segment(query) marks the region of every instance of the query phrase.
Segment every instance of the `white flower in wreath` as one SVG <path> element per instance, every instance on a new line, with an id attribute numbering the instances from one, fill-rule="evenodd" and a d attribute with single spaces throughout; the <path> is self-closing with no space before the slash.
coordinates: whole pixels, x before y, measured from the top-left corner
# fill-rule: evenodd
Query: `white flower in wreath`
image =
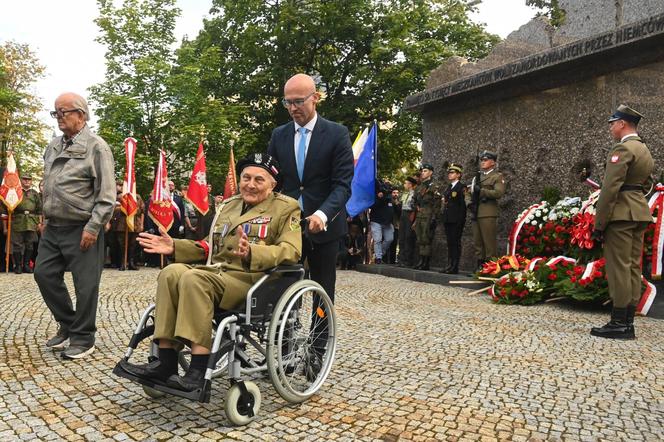
<path id="1" fill-rule="evenodd" d="M 199 185 L 204 186 L 207 184 L 206 181 L 206 173 L 202 171 L 200 171 L 196 173 L 195 178 L 196 181 Z"/>
<path id="2" fill-rule="evenodd" d="M 570 212 L 571 215 L 575 215 L 579 212 L 579 208 L 575 207 L 571 209 Z"/>
<path id="3" fill-rule="evenodd" d="M 557 219 L 557 215 L 554 213 L 550 213 L 548 219 L 551 221 L 556 221 Z"/>
<path id="4" fill-rule="evenodd" d="M 538 222 L 534 220 L 530 223 L 534 226 L 537 226 L 538 224 Z"/>
<path id="5" fill-rule="evenodd" d="M 535 216 L 537 217 L 541 217 L 542 213 L 540 210 L 538 210 L 535 212 Z"/>

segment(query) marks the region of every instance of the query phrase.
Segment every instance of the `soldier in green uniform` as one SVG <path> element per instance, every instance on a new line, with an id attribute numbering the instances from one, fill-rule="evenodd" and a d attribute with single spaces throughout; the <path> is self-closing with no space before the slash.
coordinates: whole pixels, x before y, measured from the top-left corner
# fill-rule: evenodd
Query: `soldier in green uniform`
<path id="1" fill-rule="evenodd" d="M 648 148 L 637 134 L 637 126 L 643 115 L 627 106 L 621 104 L 617 110 L 609 119 L 609 130 L 613 139 L 618 142 L 607 157 L 606 168 L 599 198 L 596 205 L 595 230 L 594 235 L 596 239 L 605 241 L 603 247 L 610 295 L 613 302 L 613 307 L 610 321 L 602 327 L 591 328 L 591 335 L 600 337 L 618 339 L 635 339 L 635 332 L 633 323 L 636 307 L 641 295 L 641 259 L 644 232 L 652 218 L 644 193 L 650 182 L 650 176 L 654 167 L 654 161 Z"/>
<path id="2" fill-rule="evenodd" d="M 29 273 L 33 273 L 29 263 L 33 252 L 34 246 L 38 239 L 37 232 L 41 226 L 42 222 L 42 204 L 40 196 L 38 192 L 31 188 L 32 184 L 32 177 L 27 174 L 21 174 L 21 184 L 23 192 L 23 197 L 21 202 L 12 213 L 11 230 L 11 242 L 12 254 L 14 265 L 14 272 L 18 274 L 24 272 Z"/>
<path id="3" fill-rule="evenodd" d="M 430 266 L 431 248 L 436 226 L 436 221 L 435 216 L 439 209 L 441 201 L 441 195 L 436 187 L 433 183 L 432 177 L 434 169 L 431 164 L 426 163 L 421 166 L 421 182 L 416 191 L 415 195 L 416 217 L 414 226 L 417 239 L 417 244 L 419 248 L 419 262 L 412 268 L 422 270 L 429 270 Z"/>
<path id="4" fill-rule="evenodd" d="M 479 156 L 480 164 L 480 170 L 471 182 L 470 187 L 472 197 L 469 207 L 473 221 L 473 236 L 479 269 L 484 262 L 493 257 L 497 257 L 497 232 L 498 200 L 505 194 L 505 181 L 503 175 L 495 170 L 497 155 L 493 152 L 484 150 Z"/>
<path id="5" fill-rule="evenodd" d="M 243 303 L 250 288 L 269 269 L 281 264 L 296 264 L 300 259 L 302 247 L 302 235 L 300 225 L 300 209 L 296 199 L 273 192 L 278 176 L 278 165 L 268 154 L 254 154 L 240 161 L 237 166 L 240 194 L 224 201 L 216 214 L 211 233 L 212 242 L 170 238 L 164 231 L 161 236 L 144 233 L 139 234 L 139 243 L 150 253 L 173 254 L 176 264 L 169 265 L 158 275 L 154 335 L 159 343 L 159 360 L 139 365 L 123 362 L 122 366 L 126 371 L 137 376 L 165 382 L 174 388 L 190 391 L 201 386 L 211 346 L 212 320 L 215 306 L 225 309 L 232 309 Z M 190 368 L 184 376 L 177 376 L 177 349 L 183 343 L 190 345 L 193 354 Z"/>

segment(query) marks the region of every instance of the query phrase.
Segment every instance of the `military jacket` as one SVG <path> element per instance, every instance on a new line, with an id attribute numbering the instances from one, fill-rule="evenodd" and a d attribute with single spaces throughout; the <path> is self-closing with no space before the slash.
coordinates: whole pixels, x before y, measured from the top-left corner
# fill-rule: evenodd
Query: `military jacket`
<path id="1" fill-rule="evenodd" d="M 281 264 L 296 264 L 300 259 L 302 248 L 302 234 L 300 224 L 300 210 L 297 201 L 287 196 L 272 192 L 266 200 L 250 208 L 242 215 L 243 199 L 238 195 L 226 200 L 218 209 L 208 241 L 174 240 L 175 250 L 174 258 L 177 262 L 192 263 L 204 263 L 209 256 L 207 265 L 223 272 L 262 272 Z M 251 250 L 250 262 L 245 262 L 233 253 L 238 249 L 239 235 L 235 232 L 240 226 L 247 235 Z"/>
<path id="2" fill-rule="evenodd" d="M 466 216 L 466 207 L 464 193 L 464 184 L 459 181 L 452 187 L 451 182 L 443 193 L 443 208 L 442 219 L 444 223 L 464 223 Z"/>
<path id="3" fill-rule="evenodd" d="M 498 205 L 497 200 L 501 198 L 505 193 L 505 181 L 503 175 L 494 169 L 488 173 L 479 175 L 480 179 L 480 197 L 477 218 L 488 217 L 498 217 Z M 472 186 L 474 186 L 477 178 L 474 176 Z"/>
<path id="4" fill-rule="evenodd" d="M 620 190 L 623 185 L 648 186 L 654 166 L 654 161 L 648 148 L 638 136 L 630 136 L 612 149 L 607 158 L 605 174 L 602 184 L 600 195 L 596 205 L 595 229 L 604 231 L 610 221 L 642 221 L 651 222 L 652 218 L 643 192 L 638 190 Z"/>
<path id="5" fill-rule="evenodd" d="M 415 204 L 418 209 L 417 216 L 433 216 L 440 206 L 441 199 L 441 195 L 437 187 L 433 183 L 432 179 L 428 179 L 420 184 L 415 191 Z"/>
<path id="6" fill-rule="evenodd" d="M 42 202 L 41 197 L 38 192 L 32 189 L 23 192 L 23 197 L 21 202 L 14 210 L 12 214 L 12 232 L 37 231 L 42 213 Z"/>

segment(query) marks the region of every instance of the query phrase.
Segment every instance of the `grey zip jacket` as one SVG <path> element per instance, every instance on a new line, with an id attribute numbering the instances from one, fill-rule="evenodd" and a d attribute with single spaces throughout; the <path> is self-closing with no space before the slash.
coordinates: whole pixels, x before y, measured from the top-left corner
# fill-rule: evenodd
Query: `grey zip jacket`
<path id="1" fill-rule="evenodd" d="M 44 171 L 43 212 L 48 225 L 61 226 L 85 224 L 84 230 L 96 236 L 111 217 L 116 200 L 116 193 L 113 155 L 107 143 L 100 137 L 92 132 L 86 125 L 74 139 L 73 144 L 63 147 L 62 136 L 54 138 L 48 146 L 44 154 Z"/>

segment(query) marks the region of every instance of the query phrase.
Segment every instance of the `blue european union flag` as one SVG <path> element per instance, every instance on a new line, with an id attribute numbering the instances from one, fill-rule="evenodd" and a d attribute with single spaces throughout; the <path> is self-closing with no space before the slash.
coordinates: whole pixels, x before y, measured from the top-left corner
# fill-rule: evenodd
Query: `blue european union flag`
<path id="1" fill-rule="evenodd" d="M 346 205 L 347 212 L 350 216 L 354 216 L 367 209 L 373 205 L 375 201 L 375 188 L 376 166 L 375 162 L 377 142 L 377 127 L 375 123 L 370 131 L 362 151 L 358 159 L 351 185 L 351 196 Z"/>

